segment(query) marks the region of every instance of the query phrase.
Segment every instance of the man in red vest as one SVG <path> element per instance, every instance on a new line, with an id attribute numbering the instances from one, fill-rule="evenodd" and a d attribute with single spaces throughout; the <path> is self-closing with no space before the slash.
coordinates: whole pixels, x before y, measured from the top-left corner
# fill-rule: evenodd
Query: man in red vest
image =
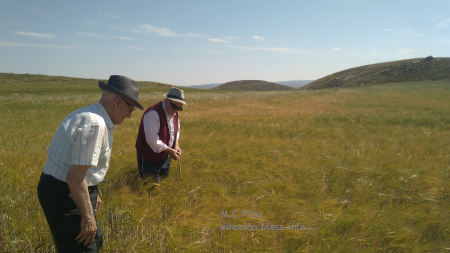
<path id="1" fill-rule="evenodd" d="M 170 165 L 170 159 L 178 160 L 182 153 L 178 142 L 180 133 L 179 112 L 183 110 L 182 106 L 186 104 L 183 90 L 175 88 L 171 88 L 165 96 L 164 100 L 147 108 L 142 117 L 139 129 L 136 144 L 138 169 L 141 177 L 149 175 L 156 177 L 158 182 L 160 177 L 164 177 L 168 176 Z"/>

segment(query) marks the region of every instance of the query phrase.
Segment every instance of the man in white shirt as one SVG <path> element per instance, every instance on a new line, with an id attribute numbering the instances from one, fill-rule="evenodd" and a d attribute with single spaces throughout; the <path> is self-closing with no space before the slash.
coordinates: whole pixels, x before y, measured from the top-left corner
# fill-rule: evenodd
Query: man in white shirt
<path id="1" fill-rule="evenodd" d="M 186 104 L 183 91 L 176 88 L 171 88 L 165 96 L 165 100 L 151 106 L 144 112 L 140 125 L 136 143 L 138 169 L 141 176 L 151 175 L 156 177 L 158 182 L 160 177 L 168 176 L 170 165 L 170 159 L 178 160 L 181 155 L 181 150 L 179 144 L 180 129 L 179 112 L 183 110 L 182 106 Z"/>
<path id="2" fill-rule="evenodd" d="M 78 109 L 65 118 L 56 130 L 47 153 L 47 160 L 37 188 L 40 203 L 49 224 L 58 252 L 97 252 L 103 242 L 100 229 L 97 229 L 96 212 L 102 203 L 98 193 L 97 185 L 103 181 L 108 169 L 113 140 L 113 125 L 120 124 L 126 117 L 130 118 L 135 106 L 143 110 L 137 99 L 140 89 L 139 84 L 133 80 L 123 76 L 111 75 L 107 83 L 99 82 L 99 86 L 103 91 L 100 101 L 89 106 Z"/>

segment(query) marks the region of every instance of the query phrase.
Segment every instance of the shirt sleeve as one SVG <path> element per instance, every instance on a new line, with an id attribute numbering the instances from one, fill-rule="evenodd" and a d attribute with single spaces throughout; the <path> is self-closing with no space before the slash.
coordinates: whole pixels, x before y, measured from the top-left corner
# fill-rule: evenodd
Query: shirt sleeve
<path id="1" fill-rule="evenodd" d="M 72 143 L 72 156 L 71 165 L 86 165 L 97 166 L 102 147 L 106 132 L 106 125 L 96 122 L 91 119 L 87 118 L 83 118 L 81 119 L 77 119 L 74 126 L 74 130 L 71 137 Z"/>
<path id="2" fill-rule="evenodd" d="M 158 114 L 156 111 L 152 110 L 145 114 L 143 119 L 144 131 L 147 143 L 154 152 L 159 153 L 160 153 L 168 149 L 168 146 L 159 139 L 158 131 L 159 133 L 160 123 Z"/>

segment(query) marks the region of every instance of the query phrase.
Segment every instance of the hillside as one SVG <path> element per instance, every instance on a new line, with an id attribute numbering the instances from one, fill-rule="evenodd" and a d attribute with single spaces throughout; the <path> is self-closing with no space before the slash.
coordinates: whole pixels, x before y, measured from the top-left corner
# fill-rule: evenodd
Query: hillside
<path id="1" fill-rule="evenodd" d="M 278 84 L 290 87 L 297 89 L 302 87 L 310 83 L 315 80 L 292 80 L 288 81 L 281 81 L 275 82 L 273 83 Z M 198 89 L 212 89 L 224 83 L 212 83 L 210 84 L 195 85 L 185 86 L 186 87 Z"/>
<path id="2" fill-rule="evenodd" d="M 0 73 L 0 86 L 6 86 L 11 87 L 18 86 L 31 85 L 32 89 L 30 92 L 38 91 L 39 90 L 43 91 L 47 90 L 51 87 L 56 86 L 67 86 L 68 90 L 73 91 L 77 87 L 83 87 L 86 89 L 96 91 L 98 90 L 98 81 L 102 81 L 107 82 L 108 76 L 105 76 L 105 79 L 101 80 L 84 78 L 72 77 L 58 76 L 54 76 L 35 74 L 27 74 L 5 73 Z M 142 92 L 151 91 L 159 91 L 164 92 L 173 85 L 149 81 L 138 81 L 138 82 L 141 86 Z"/>
<path id="3" fill-rule="evenodd" d="M 381 63 L 363 66 L 349 69 L 332 74 L 317 80 L 303 87 L 305 89 L 314 89 L 338 87 L 351 87 L 397 82 L 420 81 L 450 79 L 450 58 L 434 58 L 430 56 L 425 58 L 419 58 Z"/>
<path id="4" fill-rule="evenodd" d="M 215 88 L 215 89 L 224 90 L 236 90 L 259 91 L 280 90 L 290 90 L 294 88 L 287 86 L 269 82 L 260 80 L 241 80 L 239 81 L 233 81 L 225 83 Z"/>

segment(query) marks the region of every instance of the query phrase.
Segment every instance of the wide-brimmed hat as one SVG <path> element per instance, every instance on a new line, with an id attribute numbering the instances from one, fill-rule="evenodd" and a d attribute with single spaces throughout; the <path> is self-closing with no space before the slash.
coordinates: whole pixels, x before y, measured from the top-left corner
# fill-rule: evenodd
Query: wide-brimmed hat
<path id="1" fill-rule="evenodd" d="M 122 97 L 127 98 L 133 102 L 136 107 L 142 110 L 143 109 L 142 105 L 138 101 L 138 97 L 140 89 L 140 85 L 135 81 L 127 77 L 119 75 L 111 75 L 107 83 L 100 81 L 98 85 L 102 90 L 106 90 L 116 94 Z"/>
<path id="2" fill-rule="evenodd" d="M 167 99 L 178 102 L 183 103 L 181 104 L 186 105 L 186 103 L 184 97 L 184 91 L 177 88 L 171 88 L 168 93 L 164 95 Z"/>

